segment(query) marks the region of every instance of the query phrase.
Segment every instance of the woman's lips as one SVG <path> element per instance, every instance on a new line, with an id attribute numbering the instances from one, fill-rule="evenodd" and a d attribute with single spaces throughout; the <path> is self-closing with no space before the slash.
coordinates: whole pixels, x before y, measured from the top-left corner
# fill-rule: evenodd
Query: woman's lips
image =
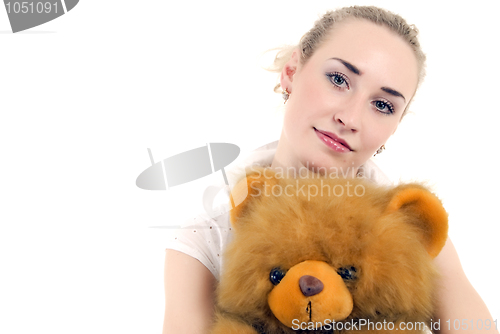
<path id="1" fill-rule="evenodd" d="M 320 130 L 317 129 L 313 127 L 314 131 L 315 129 L 316 134 L 321 141 L 330 148 L 337 152 L 344 153 L 351 152 L 352 150 L 349 145 L 345 141 L 334 134 L 326 131 Z"/>

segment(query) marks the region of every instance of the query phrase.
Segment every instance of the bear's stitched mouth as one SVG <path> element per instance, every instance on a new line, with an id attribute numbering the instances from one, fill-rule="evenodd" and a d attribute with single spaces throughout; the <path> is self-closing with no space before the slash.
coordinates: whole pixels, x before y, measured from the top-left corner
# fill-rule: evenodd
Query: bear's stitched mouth
<path id="1" fill-rule="evenodd" d="M 310 300 L 308 304 L 307 303 L 306 311 L 309 315 L 309 322 L 313 321 L 312 320 L 312 304 Z"/>

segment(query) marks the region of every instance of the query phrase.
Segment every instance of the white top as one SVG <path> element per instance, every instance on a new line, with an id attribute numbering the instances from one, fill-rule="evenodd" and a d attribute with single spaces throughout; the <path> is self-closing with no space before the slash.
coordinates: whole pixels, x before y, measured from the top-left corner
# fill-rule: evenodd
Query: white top
<path id="1" fill-rule="evenodd" d="M 182 252 L 201 261 L 212 273 L 218 282 L 222 265 L 222 254 L 225 247 L 231 239 L 232 233 L 229 217 L 229 188 L 223 183 L 207 187 L 203 199 L 206 212 L 197 215 L 184 223 L 180 229 L 169 238 L 166 248 Z M 232 185 L 244 175 L 246 168 L 252 165 L 270 166 L 274 157 L 278 143 L 276 141 L 258 148 L 247 157 L 226 172 L 229 184 Z M 378 184 L 387 185 L 391 182 L 372 160 L 368 160 L 362 167 L 365 176 Z"/>

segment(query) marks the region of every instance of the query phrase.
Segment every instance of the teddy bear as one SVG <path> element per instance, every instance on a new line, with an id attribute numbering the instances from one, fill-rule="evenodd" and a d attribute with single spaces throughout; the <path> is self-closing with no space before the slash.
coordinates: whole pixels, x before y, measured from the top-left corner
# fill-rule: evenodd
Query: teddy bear
<path id="1" fill-rule="evenodd" d="M 233 187 L 230 198 L 236 205 L 229 213 L 234 236 L 223 254 L 223 268 L 216 292 L 216 314 L 212 334 L 358 333 L 373 332 L 423 333 L 428 330 L 435 305 L 438 274 L 433 261 L 446 243 L 448 227 L 447 214 L 440 200 L 424 186 L 414 183 L 388 187 L 377 186 L 368 180 L 360 178 L 347 179 L 323 177 L 285 177 L 267 168 L 254 169 Z"/>

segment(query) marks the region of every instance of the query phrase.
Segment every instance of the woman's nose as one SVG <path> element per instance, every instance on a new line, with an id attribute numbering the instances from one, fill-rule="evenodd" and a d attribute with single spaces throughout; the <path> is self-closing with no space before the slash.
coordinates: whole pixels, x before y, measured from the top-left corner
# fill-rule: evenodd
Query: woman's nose
<path id="1" fill-rule="evenodd" d="M 357 99 L 344 104 L 334 115 L 334 121 L 342 126 L 346 131 L 356 132 L 360 130 L 363 107 L 362 99 Z"/>

